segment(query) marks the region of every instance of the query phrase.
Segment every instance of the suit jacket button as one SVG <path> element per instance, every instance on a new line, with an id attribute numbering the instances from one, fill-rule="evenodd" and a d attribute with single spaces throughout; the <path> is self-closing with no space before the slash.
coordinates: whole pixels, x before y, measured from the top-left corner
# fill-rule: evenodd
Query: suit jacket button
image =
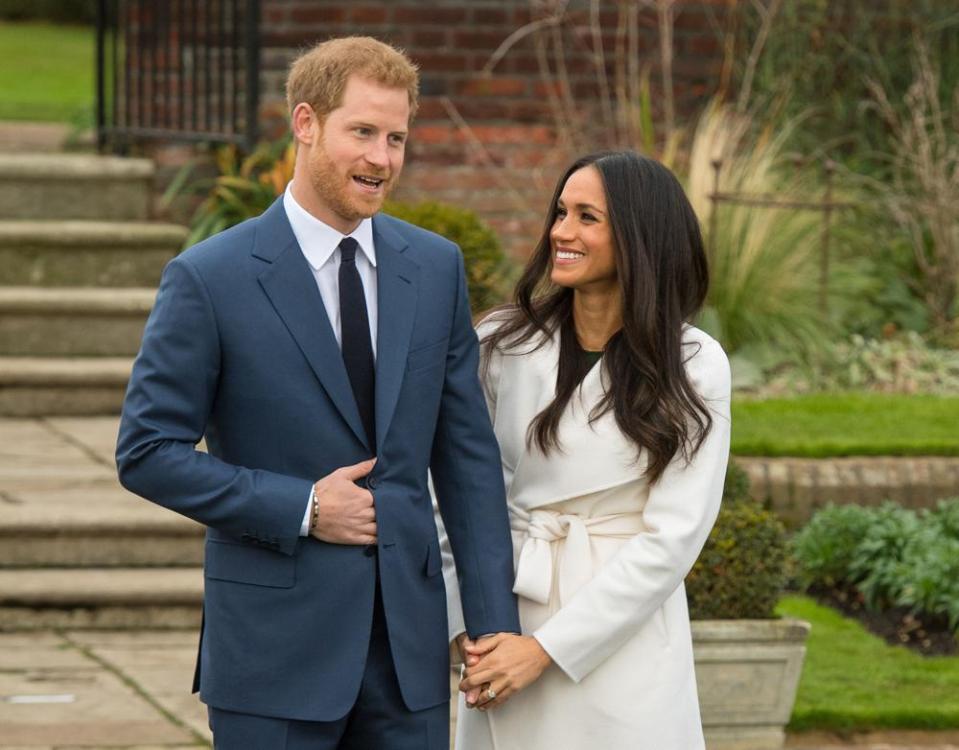
<path id="1" fill-rule="evenodd" d="M 372 557 L 377 554 L 377 549 L 376 545 L 367 545 L 364 550 L 364 555 L 368 557 Z"/>
<path id="2" fill-rule="evenodd" d="M 375 489 L 378 483 L 376 477 L 368 477 L 366 484 L 369 489 Z"/>

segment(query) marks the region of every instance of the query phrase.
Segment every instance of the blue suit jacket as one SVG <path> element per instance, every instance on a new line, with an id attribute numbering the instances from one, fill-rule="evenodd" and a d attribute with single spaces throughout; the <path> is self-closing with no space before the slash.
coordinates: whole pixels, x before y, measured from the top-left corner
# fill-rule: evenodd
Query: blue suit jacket
<path id="1" fill-rule="evenodd" d="M 310 269 L 278 200 L 263 214 L 191 248 L 167 265 L 134 367 L 123 410 L 117 452 L 120 480 L 127 489 L 206 525 L 204 627 L 198 664 L 199 690 L 205 703 L 229 710 L 303 720 L 334 720 L 346 714 L 358 693 L 368 647 L 377 563 L 393 655 L 403 699 L 415 711 L 449 699 L 447 618 L 441 560 L 426 479 L 429 467 L 461 578 L 464 613 L 471 634 L 519 629 L 512 583 L 512 554 L 499 454 L 477 376 L 478 348 L 470 317 L 462 258 L 454 243 L 383 214 L 372 219 L 377 258 L 378 310 L 375 410 L 377 445 L 369 447 L 334 335 Z M 298 536 L 312 482 L 340 467 L 357 463 L 373 454 L 379 459 L 367 482 L 375 498 L 379 556 L 367 556 L 364 547 L 329 544 Z M 205 435 L 209 453 L 194 449 Z"/>

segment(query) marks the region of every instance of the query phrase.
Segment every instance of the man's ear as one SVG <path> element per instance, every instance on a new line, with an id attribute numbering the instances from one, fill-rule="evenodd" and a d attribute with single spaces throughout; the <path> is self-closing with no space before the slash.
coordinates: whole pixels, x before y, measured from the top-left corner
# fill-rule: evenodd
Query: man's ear
<path id="1" fill-rule="evenodd" d="M 301 102 L 294 108 L 291 119 L 291 126 L 294 139 L 298 142 L 311 146 L 319 131 L 319 119 L 311 106 L 305 102 Z"/>

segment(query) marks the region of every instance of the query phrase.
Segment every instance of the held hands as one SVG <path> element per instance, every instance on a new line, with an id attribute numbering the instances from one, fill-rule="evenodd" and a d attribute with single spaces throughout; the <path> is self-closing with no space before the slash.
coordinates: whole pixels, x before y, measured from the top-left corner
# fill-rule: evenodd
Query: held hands
<path id="1" fill-rule="evenodd" d="M 340 468 L 316 482 L 314 488 L 315 500 L 318 506 L 317 523 L 310 531 L 310 535 L 322 541 L 338 544 L 361 545 L 375 544 L 377 539 L 376 514 L 372 495 L 370 491 L 355 484 L 355 480 L 361 479 L 371 472 L 376 462 L 375 458 L 354 465 Z"/>
<path id="2" fill-rule="evenodd" d="M 539 678 L 542 673 L 553 661 L 534 637 L 501 633 L 472 642 L 464 635 L 457 639 L 466 667 L 466 677 L 460 682 L 460 690 L 465 693 L 467 706 L 486 710 L 500 705 Z M 488 697 L 490 688 L 495 698 Z"/>

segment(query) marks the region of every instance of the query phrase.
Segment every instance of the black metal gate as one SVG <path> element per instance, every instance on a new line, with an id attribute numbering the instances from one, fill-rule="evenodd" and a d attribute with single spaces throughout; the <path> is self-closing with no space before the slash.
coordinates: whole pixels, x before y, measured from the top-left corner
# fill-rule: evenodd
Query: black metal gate
<path id="1" fill-rule="evenodd" d="M 259 91 L 259 1 L 253 0 L 97 0 L 97 137 L 100 150 L 124 151 L 133 142 L 147 139 L 228 142 L 251 148 L 256 141 Z"/>

